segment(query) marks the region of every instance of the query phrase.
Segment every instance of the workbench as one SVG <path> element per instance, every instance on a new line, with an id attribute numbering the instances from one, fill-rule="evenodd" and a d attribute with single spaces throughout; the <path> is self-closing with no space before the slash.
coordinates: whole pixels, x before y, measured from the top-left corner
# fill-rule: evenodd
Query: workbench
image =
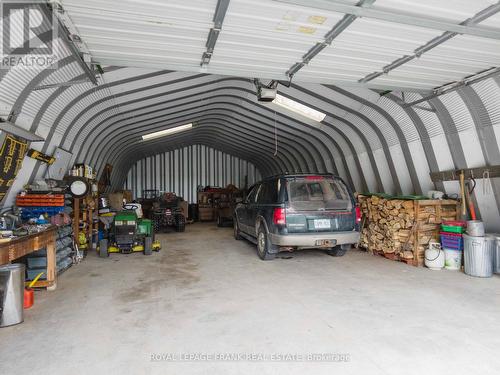
<path id="1" fill-rule="evenodd" d="M 47 263 L 46 280 L 40 280 L 35 283 L 33 287 L 45 287 L 49 290 L 55 290 L 57 285 L 56 274 L 56 240 L 57 226 L 51 226 L 42 231 L 24 236 L 14 238 L 7 242 L 0 243 L 0 264 L 5 264 L 10 263 L 14 260 L 46 247 L 47 255 Z"/>

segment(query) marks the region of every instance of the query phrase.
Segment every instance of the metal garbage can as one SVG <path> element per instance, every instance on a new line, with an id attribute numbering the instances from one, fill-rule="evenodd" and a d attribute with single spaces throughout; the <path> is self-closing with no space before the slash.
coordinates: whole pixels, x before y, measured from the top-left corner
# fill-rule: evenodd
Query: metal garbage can
<path id="1" fill-rule="evenodd" d="M 23 311 L 24 295 L 25 269 L 24 264 L 8 264 L 0 266 L 0 303 L 0 327 L 5 327 L 21 323 L 24 319 L 24 309 Z"/>
<path id="2" fill-rule="evenodd" d="M 493 246 L 493 272 L 499 274 L 500 274 L 500 234 L 496 233 L 494 234 L 490 234 L 486 235 L 489 237 L 493 237 L 495 241 L 494 245 Z"/>
<path id="3" fill-rule="evenodd" d="M 480 237 L 476 236 L 470 236 L 464 233 L 464 269 L 466 274 L 477 277 L 491 277 L 493 273 L 493 254 L 495 243 L 495 238 L 491 236 Z"/>

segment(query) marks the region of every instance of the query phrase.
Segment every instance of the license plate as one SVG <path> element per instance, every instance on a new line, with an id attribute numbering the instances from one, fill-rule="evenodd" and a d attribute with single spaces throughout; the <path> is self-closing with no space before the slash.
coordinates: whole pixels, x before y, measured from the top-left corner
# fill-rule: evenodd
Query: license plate
<path id="1" fill-rule="evenodd" d="M 326 240 L 316 240 L 316 241 L 315 245 L 321 247 L 331 247 L 335 246 L 336 242 L 336 240 L 328 240 L 324 239 Z"/>
<path id="2" fill-rule="evenodd" d="M 315 229 L 328 229 L 332 226 L 331 225 L 330 219 L 315 219 L 314 221 L 314 225 Z"/>

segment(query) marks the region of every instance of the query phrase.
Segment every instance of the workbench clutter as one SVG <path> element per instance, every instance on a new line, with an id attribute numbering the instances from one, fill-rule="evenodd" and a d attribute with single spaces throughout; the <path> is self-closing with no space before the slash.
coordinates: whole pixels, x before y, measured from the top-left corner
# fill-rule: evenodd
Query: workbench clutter
<path id="1" fill-rule="evenodd" d="M 59 194 L 57 193 L 41 193 L 43 194 L 35 193 L 22 192 L 16 196 L 16 206 L 20 208 L 21 220 L 26 221 L 35 220 L 38 224 L 43 224 L 47 223 L 48 218 L 55 215 L 63 212 L 65 208 L 65 198 L 64 193 Z"/>
<path id="2" fill-rule="evenodd" d="M 94 213 L 97 209 L 97 188 L 94 171 L 89 166 L 76 165 L 62 181 L 50 179 L 39 180 L 25 187 L 16 197 L 15 206 L 5 211 L 0 217 L 0 280 L 0 309 L 1 313 L 0 326 L 16 324 L 23 321 L 23 308 L 30 308 L 34 302 L 33 288 L 46 288 L 53 291 L 57 285 L 57 276 L 83 259 L 89 247 L 97 248 L 97 231 L 98 217 Z"/>
<path id="3" fill-rule="evenodd" d="M 21 323 L 24 319 L 24 308 L 32 308 L 34 301 L 33 288 L 45 287 L 49 290 L 55 290 L 57 285 L 57 275 L 67 268 L 73 263 L 71 230 L 71 226 L 59 227 L 49 224 L 41 225 L 23 225 L 20 230 L 24 230 L 22 234 L 12 236 L 6 241 L 0 242 L 0 327 L 8 326 Z"/>

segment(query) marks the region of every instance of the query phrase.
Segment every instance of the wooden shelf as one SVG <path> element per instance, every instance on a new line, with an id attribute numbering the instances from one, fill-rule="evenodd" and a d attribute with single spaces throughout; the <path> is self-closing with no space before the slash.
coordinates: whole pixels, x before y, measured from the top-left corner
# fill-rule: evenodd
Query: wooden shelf
<path id="1" fill-rule="evenodd" d="M 75 241 L 79 244 L 79 240 L 80 232 L 85 232 L 87 243 L 86 251 L 90 248 L 94 248 L 98 244 L 93 242 L 93 233 L 98 231 L 98 220 L 93 220 L 98 217 L 97 211 L 98 207 L 98 197 L 96 193 L 82 198 L 73 198 L 73 229 Z M 84 225 L 80 228 L 81 221 Z"/>

